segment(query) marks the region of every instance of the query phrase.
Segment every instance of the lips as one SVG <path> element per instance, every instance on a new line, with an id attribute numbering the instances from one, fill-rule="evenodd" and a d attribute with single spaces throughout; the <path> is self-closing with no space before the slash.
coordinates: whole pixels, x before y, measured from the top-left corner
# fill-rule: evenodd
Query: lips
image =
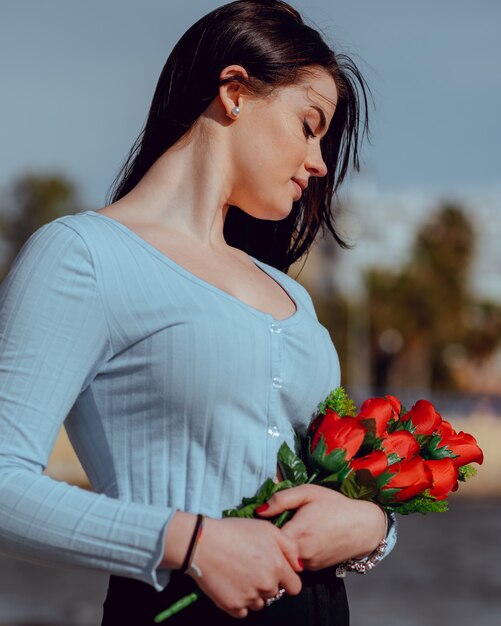
<path id="1" fill-rule="evenodd" d="M 296 191 L 294 199 L 296 201 L 300 199 L 302 194 L 302 190 L 299 184 L 294 180 L 292 180 L 294 186 Z"/>
<path id="2" fill-rule="evenodd" d="M 298 197 L 294 199 L 297 200 L 301 197 L 302 193 L 306 188 L 308 184 L 308 182 L 307 181 L 302 179 L 292 178 L 292 182 L 294 183 L 298 193 L 297 195 Z"/>
<path id="3" fill-rule="evenodd" d="M 306 188 L 308 184 L 309 183 L 305 180 L 296 178 L 292 178 L 293 181 L 300 187 L 303 192 Z"/>

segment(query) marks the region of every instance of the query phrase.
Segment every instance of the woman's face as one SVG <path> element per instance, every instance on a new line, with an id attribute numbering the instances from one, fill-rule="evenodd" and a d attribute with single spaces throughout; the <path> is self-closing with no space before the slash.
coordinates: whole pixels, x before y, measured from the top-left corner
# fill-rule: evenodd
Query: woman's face
<path id="1" fill-rule="evenodd" d="M 286 217 L 292 209 L 292 203 L 300 197 L 300 189 L 293 179 L 297 180 L 300 186 L 306 186 L 311 176 L 326 176 L 327 168 L 321 154 L 320 141 L 327 131 L 333 117 L 337 100 L 337 90 L 333 78 L 324 70 L 316 68 L 316 72 L 294 85 L 279 89 L 266 99 L 253 99 L 242 96 L 240 100 L 241 113 L 232 125 L 234 136 L 232 155 L 234 182 L 229 203 L 237 206 L 249 214 L 259 219 L 280 220 Z"/>

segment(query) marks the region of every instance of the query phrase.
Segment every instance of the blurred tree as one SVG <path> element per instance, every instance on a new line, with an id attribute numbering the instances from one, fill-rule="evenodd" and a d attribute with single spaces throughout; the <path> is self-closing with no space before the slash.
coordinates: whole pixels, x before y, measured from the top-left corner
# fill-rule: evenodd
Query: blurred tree
<path id="1" fill-rule="evenodd" d="M 63 215 L 77 212 L 81 207 L 75 185 L 64 176 L 59 174 L 39 175 L 30 173 L 21 176 L 13 182 L 7 193 L 1 202 L 0 229 L 0 235 L 8 247 L 7 257 L 2 259 L 1 278 L 5 276 L 13 260 L 25 242 L 33 232 L 43 225 Z"/>
<path id="2" fill-rule="evenodd" d="M 371 326 L 370 337 L 373 360 L 373 385 L 378 388 L 394 387 L 455 388 L 454 368 L 461 360 L 486 357 L 496 349 L 501 331 L 501 308 L 491 303 L 477 301 L 471 294 L 469 286 L 469 273 L 474 251 L 474 234 L 472 226 L 460 206 L 447 203 L 418 231 L 409 262 L 397 273 L 374 269 L 366 272 L 365 281 L 368 297 Z"/>

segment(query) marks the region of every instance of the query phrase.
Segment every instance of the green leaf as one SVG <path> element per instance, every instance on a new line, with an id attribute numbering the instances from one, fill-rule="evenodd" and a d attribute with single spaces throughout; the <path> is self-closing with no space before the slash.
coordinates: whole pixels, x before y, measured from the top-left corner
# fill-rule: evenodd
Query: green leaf
<path id="1" fill-rule="evenodd" d="M 460 467 L 458 470 L 458 480 L 464 482 L 469 478 L 473 477 L 477 474 L 477 470 L 471 465 L 467 465 Z"/>
<path id="2" fill-rule="evenodd" d="M 272 495 L 278 491 L 296 486 L 289 480 L 286 480 L 276 483 L 269 477 L 261 486 L 253 497 L 249 498 L 243 498 L 241 505 L 235 508 L 223 510 L 222 515 L 223 518 L 230 517 L 247 518 L 251 518 L 255 517 L 255 509 L 262 504 L 271 498 Z"/>
<path id="3" fill-rule="evenodd" d="M 398 488 L 389 488 L 382 490 L 381 489 L 378 491 L 377 498 L 378 502 L 386 506 L 390 506 L 393 505 L 395 497 L 399 492 L 401 490 Z M 379 479 L 381 475 L 377 478 Z"/>
<path id="4" fill-rule="evenodd" d="M 327 447 L 324 435 L 322 434 L 319 439 L 313 452 L 311 452 L 311 441 L 308 448 L 310 452 L 309 455 L 313 462 L 321 463 L 327 452 Z"/>
<path id="5" fill-rule="evenodd" d="M 316 480 L 310 481 L 314 484 L 317 484 L 337 490 L 340 485 L 353 471 L 349 464 L 346 464 L 343 468 L 336 472 L 330 474 L 324 477 L 320 480 Z"/>
<path id="6" fill-rule="evenodd" d="M 366 431 L 361 447 L 356 456 L 364 456 L 376 449 L 380 449 L 381 439 L 376 437 L 375 430 L 373 431 Z"/>
<path id="7" fill-rule="evenodd" d="M 413 425 L 411 417 L 407 420 L 403 420 L 405 421 L 400 420 L 394 424 L 393 431 L 394 432 L 401 430 L 406 430 L 414 434 L 416 427 Z"/>
<path id="8" fill-rule="evenodd" d="M 258 505 L 257 502 L 253 504 L 249 504 L 245 506 L 237 508 L 223 510 L 222 515 L 223 518 L 231 517 L 246 518 L 254 518 L 254 512 Z"/>
<path id="9" fill-rule="evenodd" d="M 387 455 L 388 463 L 389 466 L 394 464 L 400 461 L 400 458 L 397 453 L 393 452 Z"/>
<path id="10" fill-rule="evenodd" d="M 349 474 L 353 472 L 353 470 L 350 466 L 348 462 L 346 462 L 344 466 L 337 473 L 339 477 L 341 482 L 346 479 Z"/>
<path id="11" fill-rule="evenodd" d="M 262 504 L 265 502 L 273 495 L 276 484 L 271 478 L 267 478 L 258 490 L 255 496 L 255 500 L 258 505 Z"/>
<path id="12" fill-rule="evenodd" d="M 308 475 L 306 467 L 302 460 L 291 450 L 286 442 L 283 442 L 278 453 L 278 463 L 281 471 L 284 478 L 290 480 L 295 485 L 300 485 L 305 483 L 308 479 Z"/>
<path id="13" fill-rule="evenodd" d="M 358 499 L 371 500 L 376 495 L 378 490 L 375 479 L 369 471 L 365 469 L 362 469 L 352 473 L 342 482 L 340 490 L 346 496 L 353 499 Z"/>
<path id="14" fill-rule="evenodd" d="M 389 433 L 393 432 L 394 429 L 399 420 L 392 417 L 388 422 L 386 428 L 388 432 Z"/>
<path id="15" fill-rule="evenodd" d="M 347 466 L 346 457 L 346 451 L 342 449 L 336 449 L 324 457 L 322 463 L 322 467 L 328 471 L 332 473 L 341 471 Z"/>
<path id="16" fill-rule="evenodd" d="M 429 444 L 432 438 L 432 435 L 419 434 L 415 434 L 414 436 L 416 440 L 420 445 L 422 449 L 426 448 Z"/>
<path id="17" fill-rule="evenodd" d="M 346 393 L 345 389 L 341 386 L 340 386 L 333 390 L 332 390 L 323 402 L 319 403 L 318 408 L 318 413 L 325 414 L 328 409 L 334 410 L 341 417 L 347 417 L 345 416 L 353 417 L 357 414 L 357 410 L 353 401 Z"/>
<path id="18" fill-rule="evenodd" d="M 330 488 L 335 490 L 339 490 L 339 487 L 342 481 L 340 477 L 339 473 L 333 473 L 313 484 L 316 484 Z"/>
<path id="19" fill-rule="evenodd" d="M 423 449 L 422 454 L 423 458 L 430 460 L 440 460 L 446 458 L 455 458 L 460 455 L 457 455 L 445 445 L 440 446 L 442 439 L 439 433 L 434 435 L 432 435 L 426 447 Z"/>
<path id="20" fill-rule="evenodd" d="M 384 505 L 385 510 L 395 512 L 404 515 L 415 513 L 420 513 L 424 514 L 432 512 L 446 512 L 448 509 L 448 504 L 447 500 L 437 500 L 429 495 L 429 490 L 409 501 L 400 504 L 398 503 Z"/>
<path id="21" fill-rule="evenodd" d="M 378 487 L 378 489 L 380 489 L 387 484 L 394 474 L 394 472 L 390 472 L 386 469 L 385 471 L 376 477 L 376 483 Z"/>
<path id="22" fill-rule="evenodd" d="M 295 486 L 290 480 L 287 479 L 277 483 L 273 483 L 274 486 L 272 492 L 271 496 L 272 495 L 277 492 L 282 490 L 291 488 Z"/>
<path id="23" fill-rule="evenodd" d="M 360 421 L 366 430 L 364 438 L 361 447 L 356 456 L 364 456 L 369 453 L 381 446 L 380 445 L 382 440 L 376 436 L 376 421 L 372 418 L 365 418 Z"/>
<path id="24" fill-rule="evenodd" d="M 346 464 L 346 451 L 343 449 L 335 449 L 327 455 L 327 447 L 324 435 L 321 434 L 313 453 L 311 453 L 311 444 L 308 448 L 308 459 L 310 466 L 314 469 L 318 469 L 332 473 L 336 472 L 344 468 Z"/>
<path id="25" fill-rule="evenodd" d="M 366 429 L 368 435 L 370 432 L 374 437 L 375 439 L 376 427 L 376 420 L 373 418 L 363 418 L 359 420 Z"/>

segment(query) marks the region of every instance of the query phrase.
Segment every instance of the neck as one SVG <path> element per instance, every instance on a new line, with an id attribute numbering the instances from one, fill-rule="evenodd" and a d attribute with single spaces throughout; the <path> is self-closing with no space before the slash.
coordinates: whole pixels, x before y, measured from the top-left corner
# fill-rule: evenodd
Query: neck
<path id="1" fill-rule="evenodd" d="M 196 240 L 202 245 L 215 248 L 227 247 L 223 234 L 224 221 L 230 204 L 229 200 L 232 186 L 232 176 L 225 165 L 231 161 L 226 158 L 226 149 L 223 141 L 208 142 L 195 135 L 192 140 L 183 145 L 171 147 L 156 161 L 137 185 L 125 196 L 117 202 L 132 221 L 137 220 L 140 211 L 141 221 L 159 224 Z"/>

